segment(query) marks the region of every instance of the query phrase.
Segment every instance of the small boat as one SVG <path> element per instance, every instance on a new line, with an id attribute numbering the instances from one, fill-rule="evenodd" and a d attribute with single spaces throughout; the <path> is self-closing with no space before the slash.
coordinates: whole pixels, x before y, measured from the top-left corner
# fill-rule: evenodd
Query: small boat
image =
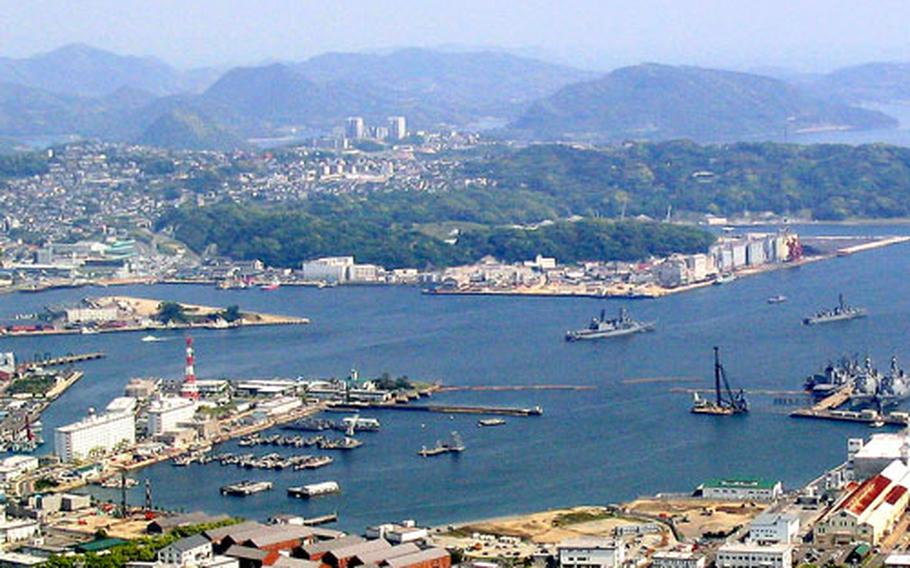
<path id="1" fill-rule="evenodd" d="M 160 342 L 165 340 L 163 339 L 153 335 L 146 335 L 141 338 L 142 343 L 143 342 Z"/>
<path id="2" fill-rule="evenodd" d="M 736 276 L 732 273 L 728 273 L 726 274 L 718 274 L 714 281 L 714 285 L 722 285 L 730 283 L 736 280 Z"/>
<path id="3" fill-rule="evenodd" d="M 97 334 L 98 332 L 97 330 L 93 328 L 83 327 L 80 329 L 80 333 L 85 335 L 90 334 Z"/>
<path id="4" fill-rule="evenodd" d="M 884 421 L 880 419 L 876 419 L 876 420 L 870 423 L 870 427 L 875 429 L 884 427 L 885 426 L 885 422 Z"/>
<path id="5" fill-rule="evenodd" d="M 770 297 L 767 299 L 767 303 L 770 304 L 778 304 L 783 303 L 787 301 L 787 297 L 783 295 L 777 295 Z"/>
<path id="6" fill-rule="evenodd" d="M 478 427 L 488 427 L 504 425 L 507 424 L 505 420 L 501 418 L 491 418 L 487 419 L 482 419 L 478 421 Z"/>
<path id="7" fill-rule="evenodd" d="M 260 288 L 261 291 L 272 291 L 276 290 L 280 287 L 280 283 L 276 281 L 271 283 L 261 285 Z"/>

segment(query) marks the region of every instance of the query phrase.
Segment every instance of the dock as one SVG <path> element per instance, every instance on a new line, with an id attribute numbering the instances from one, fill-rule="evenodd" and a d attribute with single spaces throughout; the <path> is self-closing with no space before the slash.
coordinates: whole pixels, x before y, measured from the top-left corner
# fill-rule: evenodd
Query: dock
<path id="1" fill-rule="evenodd" d="M 106 356 L 104 352 L 92 352 L 80 354 L 70 354 L 63 356 L 25 362 L 19 365 L 19 370 L 24 370 L 37 367 L 42 367 L 63 366 L 87 361 L 100 359 Z"/>
<path id="2" fill-rule="evenodd" d="M 328 514 L 310 518 L 305 518 L 301 521 L 303 526 L 315 526 L 337 522 L 339 517 L 337 512 Z"/>
<path id="3" fill-rule="evenodd" d="M 417 412 L 430 412 L 452 414 L 497 415 L 524 417 L 539 416 L 543 415 L 543 407 L 537 406 L 531 408 L 509 407 L 481 406 L 441 405 L 385 404 L 387 405 L 374 405 L 365 407 L 342 405 L 336 405 L 331 408 L 340 410 L 351 411 L 363 410 L 366 408 L 380 410 L 395 410 Z"/>
<path id="4" fill-rule="evenodd" d="M 880 423 L 883 425 L 899 426 L 904 427 L 909 425 L 906 417 L 892 414 L 885 414 L 881 415 L 874 411 L 820 410 L 815 410 L 808 408 L 794 411 L 790 413 L 791 417 L 796 418 L 813 419 L 871 424 Z"/>

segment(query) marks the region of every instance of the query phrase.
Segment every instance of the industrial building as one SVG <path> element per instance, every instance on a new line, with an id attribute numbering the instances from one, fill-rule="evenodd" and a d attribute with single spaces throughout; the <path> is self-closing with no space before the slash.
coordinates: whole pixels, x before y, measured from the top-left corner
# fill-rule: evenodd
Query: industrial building
<path id="1" fill-rule="evenodd" d="M 904 458 L 905 446 L 910 447 L 910 440 L 906 431 L 898 433 L 882 433 L 872 435 L 868 443 L 861 438 L 853 438 L 848 440 L 848 467 L 852 472 L 852 478 L 859 480 L 867 479 L 881 472 L 894 461 Z"/>
<path id="2" fill-rule="evenodd" d="M 700 488 L 702 497 L 706 499 L 731 500 L 771 501 L 779 497 L 783 491 L 782 483 L 778 481 L 773 481 L 757 478 L 727 478 L 714 480 L 704 483 Z"/>
<path id="3" fill-rule="evenodd" d="M 558 545 L 558 558 L 560 568 L 618 568 L 623 565 L 625 552 L 623 543 L 609 539 L 593 537 L 586 537 L 564 541 Z"/>
<path id="4" fill-rule="evenodd" d="M 110 451 L 120 444 L 127 444 L 131 445 L 135 443 L 135 416 L 129 412 L 109 412 L 102 414 L 96 414 L 91 410 L 89 415 L 81 420 L 55 429 L 55 453 L 62 461 L 68 462 L 86 458 L 92 450 Z"/>
<path id="5" fill-rule="evenodd" d="M 761 545 L 754 543 L 731 542 L 723 545 L 718 549 L 715 561 L 716 568 L 792 568 L 792 546 L 788 544 Z"/>
<path id="6" fill-rule="evenodd" d="M 896 459 L 880 473 L 862 482 L 849 491 L 833 506 L 831 510 L 815 527 L 815 538 L 820 542 L 839 544 L 847 544 L 858 539 L 877 546 L 883 536 L 889 533 L 906 510 L 910 496 L 910 470 L 904 462 Z"/>

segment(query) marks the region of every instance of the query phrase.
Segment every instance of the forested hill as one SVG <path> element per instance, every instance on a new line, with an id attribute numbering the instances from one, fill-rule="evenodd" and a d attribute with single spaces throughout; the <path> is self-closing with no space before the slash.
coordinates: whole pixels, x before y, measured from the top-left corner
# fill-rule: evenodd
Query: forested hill
<path id="1" fill-rule="evenodd" d="M 881 218 L 910 216 L 910 148 L 885 145 L 788 145 L 769 143 L 748 143 L 704 146 L 685 141 L 659 143 L 627 144 L 597 149 L 584 149 L 563 145 L 538 145 L 469 162 L 462 168 L 465 178 L 480 178 L 501 191 L 522 191 L 557 208 L 557 214 L 619 216 L 625 207 L 626 214 L 662 217 L 670 205 L 675 212 L 709 213 L 727 215 L 764 211 L 823 220 L 838 220 L 850 217 Z"/>
<path id="2" fill-rule="evenodd" d="M 539 254 L 556 257 L 561 262 L 589 260 L 635 260 L 654 255 L 663 256 L 674 252 L 691 253 L 705 251 L 714 239 L 711 234 L 694 227 L 658 223 L 616 222 L 601 220 L 563 221 L 535 228 L 473 226 L 462 231 L 454 244 L 420 230 L 416 225 L 400 224 L 327 213 L 317 214 L 302 209 L 262 208 L 250 205 L 223 204 L 210 207 L 180 209 L 160 221 L 162 226 L 172 226 L 176 237 L 199 253 L 215 245 L 219 254 L 242 259 L 259 259 L 272 266 L 294 267 L 304 260 L 323 256 L 354 255 L 359 262 L 379 264 L 388 268 L 409 267 L 441 267 L 475 262 L 488 255 L 507 261 L 528 260 Z"/>

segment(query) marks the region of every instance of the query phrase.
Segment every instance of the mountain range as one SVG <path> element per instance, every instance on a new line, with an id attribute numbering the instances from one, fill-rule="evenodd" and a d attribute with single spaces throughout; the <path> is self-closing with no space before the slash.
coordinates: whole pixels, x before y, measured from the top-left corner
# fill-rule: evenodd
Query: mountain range
<path id="1" fill-rule="evenodd" d="M 796 131 L 811 129 L 861 129 L 894 127 L 898 122 L 880 112 L 851 106 L 838 101 L 820 98 L 778 79 L 753 74 L 685 66 L 645 64 L 621 68 L 595 80 L 572 84 L 535 103 L 511 126 L 515 129 L 529 131 L 536 137 L 555 139 L 580 139 L 598 141 L 632 139 L 664 140 L 678 138 L 689 138 L 701 141 L 745 140 L 780 136 L 785 129 Z"/>
<path id="2" fill-rule="evenodd" d="M 910 64 L 872 64 L 839 70 L 829 74 L 779 79 L 759 75 L 693 67 L 650 64 L 622 68 L 605 75 L 496 51 L 448 52 L 420 49 L 404 49 L 382 54 L 329 53 L 303 61 L 221 69 L 178 70 L 154 58 L 123 56 L 82 45 L 74 45 L 24 59 L 0 58 L 0 137 L 39 137 L 68 134 L 187 148 L 240 146 L 247 137 L 265 137 L 288 132 L 327 132 L 341 124 L 347 115 L 360 115 L 372 124 L 384 124 L 387 116 L 404 114 L 413 128 L 455 127 L 472 128 L 479 124 L 507 125 L 500 133 L 534 138 L 600 140 L 690 138 L 700 141 L 752 139 L 779 135 L 785 127 L 795 130 L 819 128 L 869 129 L 893 126 L 896 121 L 878 112 L 856 107 L 857 103 L 900 100 L 910 88 Z"/>

